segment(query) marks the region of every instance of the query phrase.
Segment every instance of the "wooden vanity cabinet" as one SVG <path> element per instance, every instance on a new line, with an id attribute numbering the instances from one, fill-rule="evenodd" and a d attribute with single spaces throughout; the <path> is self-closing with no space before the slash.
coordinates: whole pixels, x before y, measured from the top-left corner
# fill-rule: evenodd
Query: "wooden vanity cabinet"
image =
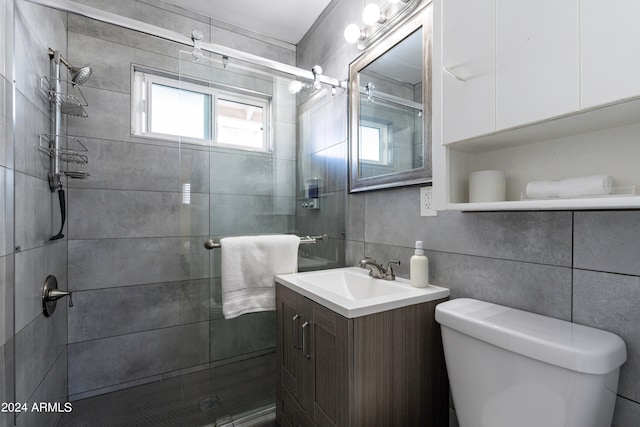
<path id="1" fill-rule="evenodd" d="M 278 283 L 276 292 L 277 350 L 278 369 L 277 376 L 277 420 L 280 426 L 397 426 L 448 427 L 448 385 L 439 326 L 434 319 L 435 304 L 445 300 L 438 300 L 351 319 L 346 318 Z"/>

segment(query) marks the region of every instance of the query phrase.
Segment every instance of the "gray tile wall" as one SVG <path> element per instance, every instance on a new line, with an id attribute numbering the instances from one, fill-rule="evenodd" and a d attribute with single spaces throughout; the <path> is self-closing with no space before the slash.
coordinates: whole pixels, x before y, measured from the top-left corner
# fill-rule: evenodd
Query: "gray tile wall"
<path id="1" fill-rule="evenodd" d="M 49 59 L 47 51 L 49 47 L 59 50 L 66 56 L 66 14 L 22 1 L 15 1 L 15 51 L 20 53 L 14 57 L 15 71 L 15 155 L 12 160 L 16 171 L 7 182 L 15 193 L 15 222 L 11 239 L 11 249 L 6 241 L 4 254 L 18 246 L 13 261 L 4 264 L 15 269 L 15 288 L 11 300 L 6 301 L 9 314 L 15 310 L 14 338 L 15 356 L 15 401 L 27 402 L 29 406 L 34 402 L 65 402 L 67 398 L 67 316 L 66 299 L 60 302 L 54 315 L 46 319 L 42 312 L 40 295 L 43 283 L 49 274 L 56 275 L 60 289 L 67 289 L 67 238 L 50 243 L 49 237 L 57 233 L 61 222 L 57 195 L 50 192 L 47 176 L 49 160 L 47 156 L 38 151 L 39 135 L 50 133 L 50 119 L 49 104 L 39 87 L 40 77 L 49 75 Z M 37 426 L 56 425 L 60 414 L 28 412 L 17 415 L 16 426 Z M 9 306 L 14 299 L 15 307 Z"/>
<path id="2" fill-rule="evenodd" d="M 640 211 L 548 212 L 473 213 L 439 212 L 436 218 L 419 217 L 419 188 L 408 188 L 346 195 L 346 265 L 355 265 L 365 254 L 381 261 L 397 257 L 403 264 L 395 270 L 400 277 L 408 277 L 408 265 L 415 240 L 423 240 L 430 260 L 432 283 L 450 288 L 452 298 L 472 297 L 567 320 L 611 331 L 622 337 L 627 345 L 628 361 L 622 366 L 613 426 L 620 427 L 636 425 L 640 415 L 640 321 L 637 303 L 640 299 Z M 318 62 L 332 76 L 346 78 L 349 63 L 359 55 L 354 47 L 343 42 L 343 30 L 348 22 L 360 22 L 359 15 L 364 5 L 363 0 L 335 0 L 298 46 L 298 67 L 307 68 Z M 327 123 L 326 134 L 345 132 L 342 137 L 333 138 L 332 144 L 346 139 L 346 124 L 339 121 Z M 310 156 L 302 156 L 298 174 L 303 175 L 314 167 Z M 450 426 L 458 426 L 452 408 Z M 308 143 L 306 150 L 316 152 L 314 143 Z M 311 213 L 302 213 L 302 224 Z M 346 114 L 346 100 L 343 107 Z"/>
<path id="3" fill-rule="evenodd" d="M 89 179 L 68 181 L 69 286 L 75 293 L 74 308 L 69 310 L 69 394 L 75 400 L 197 370 L 228 360 L 274 348 L 273 314 L 259 313 L 232 320 L 223 320 L 220 305 L 220 259 L 218 251 L 206 251 L 201 244 L 205 238 L 241 234 L 294 232 L 295 180 L 295 101 L 287 90 L 288 80 L 278 77 L 274 93 L 275 146 L 272 154 L 218 149 L 131 136 L 130 113 L 131 68 L 133 64 L 174 73 L 186 73 L 202 78 L 218 77 L 230 81 L 246 80 L 246 76 L 207 67 L 206 59 L 197 64 L 180 60 L 179 50 L 191 48 L 70 14 L 68 29 L 68 57 L 73 64 L 92 64 L 94 74 L 82 90 L 88 101 L 88 118 L 69 122 L 69 133 L 82 139 L 89 151 Z M 97 0 L 81 0 L 85 4 L 185 34 L 196 28 L 203 30 L 205 39 L 293 65 L 296 48 L 153 0 L 102 2 Z M 191 185 L 190 205 L 182 204 L 182 186 L 185 182 Z"/>
<path id="4" fill-rule="evenodd" d="M 12 114 L 14 103 L 12 94 L 13 90 L 13 0 L 1 0 L 0 5 L 0 71 L 0 314 L 0 362 L 0 402 L 7 402 L 16 400 L 13 390 L 14 379 L 13 338 L 14 325 L 13 319 L 14 263 L 13 249 L 14 245 L 14 220 L 13 209 L 14 190 L 13 185 L 15 173 L 14 167 L 13 124 Z M 9 413 L 0 413 L 0 427 L 14 426 L 14 415 Z"/>

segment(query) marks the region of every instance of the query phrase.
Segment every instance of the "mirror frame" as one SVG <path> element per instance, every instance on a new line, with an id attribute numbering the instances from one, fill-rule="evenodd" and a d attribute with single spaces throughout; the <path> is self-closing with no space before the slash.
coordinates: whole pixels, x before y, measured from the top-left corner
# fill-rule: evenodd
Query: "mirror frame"
<path id="1" fill-rule="evenodd" d="M 349 149 L 350 193 L 428 183 L 432 181 L 431 152 L 432 107 L 431 92 L 432 83 L 431 72 L 432 42 L 432 6 L 429 2 L 393 29 L 349 65 Z M 360 110 L 360 83 L 359 72 L 414 32 L 421 28 L 423 29 L 422 40 L 422 61 L 424 73 L 422 94 L 423 100 L 423 167 L 376 176 L 364 178 L 359 178 L 359 164 L 358 157 Z"/>

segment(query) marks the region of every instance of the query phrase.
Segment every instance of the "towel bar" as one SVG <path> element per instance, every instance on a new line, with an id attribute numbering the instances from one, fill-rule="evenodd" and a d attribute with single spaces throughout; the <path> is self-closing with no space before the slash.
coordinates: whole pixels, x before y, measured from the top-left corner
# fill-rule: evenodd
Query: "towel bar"
<path id="1" fill-rule="evenodd" d="M 318 241 L 324 241 L 328 239 L 328 234 L 319 235 L 313 236 L 308 235 L 300 238 L 300 244 L 314 244 Z M 212 239 L 208 239 L 204 241 L 204 247 L 209 250 L 214 249 L 221 248 L 221 243 L 215 243 Z"/>

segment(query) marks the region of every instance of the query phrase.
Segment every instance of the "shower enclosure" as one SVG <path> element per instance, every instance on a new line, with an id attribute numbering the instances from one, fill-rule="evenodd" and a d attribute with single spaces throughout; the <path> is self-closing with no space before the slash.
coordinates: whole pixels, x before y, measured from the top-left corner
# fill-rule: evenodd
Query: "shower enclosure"
<path id="1" fill-rule="evenodd" d="M 61 418 L 60 425 L 222 425 L 239 418 L 251 424 L 267 418 L 275 397 L 274 312 L 262 312 L 225 320 L 221 314 L 220 249 L 206 250 L 202 242 L 227 236 L 283 233 L 329 236 L 325 241 L 300 247 L 300 270 L 342 266 L 344 261 L 344 210 L 346 190 L 346 123 L 335 146 L 317 139 L 329 137 L 326 129 L 335 111 L 347 113 L 345 92 L 306 88 L 296 95 L 290 92 L 291 74 L 241 62 L 234 57 L 205 52 L 198 60 L 187 46 L 79 14 L 22 0 L 2 0 L 6 10 L 10 4 L 13 30 L 9 58 L 16 75 L 3 75 L 2 99 L 9 137 L 1 167 L 5 208 L 4 293 L 5 297 L 4 400 L 28 402 L 73 402 L 73 413 L 23 413 L 6 415 L 0 425 L 54 425 Z M 86 118 L 62 120 L 62 132 L 79 139 L 88 152 L 87 180 L 63 178 L 66 195 L 66 223 L 60 239 L 48 240 L 59 231 L 61 221 L 58 196 L 50 192 L 48 180 L 49 158 L 38 149 L 38 135 L 49 132 L 51 114 L 38 86 L 40 76 L 49 73 L 49 49 L 59 50 L 71 64 L 91 64 L 93 73 L 82 89 L 89 105 Z M 163 27 L 179 21 L 183 32 L 202 26 L 203 18 L 136 0 L 112 6 L 120 15 L 146 18 Z M 73 290 L 73 308 L 61 302 L 50 318 L 43 315 L 38 294 L 47 275 L 56 274 L 59 288 Z M 136 117 L 138 85 L 142 82 L 156 101 L 164 95 L 177 100 L 179 120 L 164 119 L 156 104 L 146 105 L 159 115 L 155 123 L 147 120 L 152 110 L 145 109 Z M 211 38 L 212 28 L 204 26 L 205 39 Z M 185 97 L 200 104 L 186 108 Z M 206 113 L 193 123 L 196 110 Z M 183 129 L 172 128 L 176 121 Z"/>

